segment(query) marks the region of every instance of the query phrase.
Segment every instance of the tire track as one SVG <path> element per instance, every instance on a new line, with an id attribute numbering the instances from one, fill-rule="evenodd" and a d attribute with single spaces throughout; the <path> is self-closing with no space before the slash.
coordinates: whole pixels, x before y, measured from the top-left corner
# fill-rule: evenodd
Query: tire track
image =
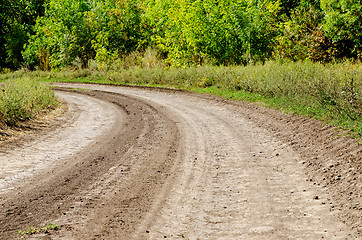
<path id="1" fill-rule="evenodd" d="M 85 147 L 90 144 L 103 133 L 109 131 L 115 123 L 116 119 L 120 120 L 121 116 L 116 114 L 117 112 L 116 108 L 108 105 L 106 102 L 92 98 L 76 95 L 71 95 L 68 93 L 60 92 L 56 94 L 62 98 L 66 98 L 68 103 L 68 114 L 62 118 L 69 118 L 61 127 L 44 136 L 40 136 L 34 141 L 24 143 L 20 146 L 21 150 L 19 148 L 13 149 L 4 149 L 0 154 L 0 166 L 1 170 L 0 181 L 0 192 L 4 192 L 10 189 L 14 189 L 17 181 L 23 182 L 22 179 L 35 174 L 39 171 L 49 168 L 54 164 L 59 164 L 58 160 L 66 158 L 81 151 Z"/>
<path id="2" fill-rule="evenodd" d="M 180 239 L 305 239 L 338 238 L 342 239 L 349 234 L 349 230 L 342 225 L 330 220 L 330 214 L 327 207 L 320 206 L 320 202 L 314 202 L 312 193 L 317 191 L 306 184 L 302 170 L 294 167 L 299 160 L 292 151 L 268 135 L 266 131 L 259 129 L 241 117 L 225 120 L 222 113 L 216 114 L 216 108 L 188 106 L 183 109 L 172 109 L 178 116 L 183 116 L 188 128 L 187 134 L 195 137 L 198 141 L 192 140 L 194 148 L 184 151 L 185 159 L 195 159 L 189 162 L 189 166 L 184 165 L 183 173 L 177 180 L 165 210 L 151 221 L 146 231 L 142 230 L 132 239 L 159 239 L 163 238 Z M 191 138 L 184 135 L 184 139 Z"/>
<path id="3" fill-rule="evenodd" d="M 119 119 L 111 128 L 112 130 L 95 139 L 95 143 L 89 145 L 80 153 L 62 160 L 65 166 L 60 169 L 48 169 L 52 174 L 38 174 L 30 183 L 36 182 L 37 186 L 25 183 L 18 188 L 19 194 L 12 192 L 1 195 L 4 200 L 2 206 L 4 216 L 0 216 L 0 237 L 14 236 L 16 228 L 32 225 L 42 226 L 54 222 L 60 226 L 60 231 L 38 234 L 31 237 L 37 239 L 237 239 L 355 239 L 359 236 L 356 230 L 340 221 L 340 210 L 330 211 L 331 193 L 309 181 L 304 163 L 308 161 L 305 151 L 312 152 L 316 149 L 308 145 L 303 127 L 309 121 L 282 116 L 278 113 L 261 108 L 227 104 L 219 100 L 203 98 L 192 94 L 178 93 L 168 90 L 155 90 L 79 84 L 57 84 L 63 86 L 91 89 L 95 91 L 81 91 L 81 94 L 100 99 L 117 108 Z M 333 144 L 337 152 L 343 151 L 348 145 L 337 140 Z M 318 156 L 326 154 L 326 150 L 319 149 Z M 293 127 L 295 123 L 294 134 L 285 126 Z M 358 153 L 358 149 L 354 147 L 351 154 Z M 303 143 L 305 148 L 300 148 Z"/>
<path id="4" fill-rule="evenodd" d="M 247 239 L 332 238 L 337 239 L 354 238 L 351 229 L 340 222 L 336 221 L 336 212 L 329 212 L 329 207 L 324 204 L 330 199 L 321 189 L 305 181 L 306 177 L 305 172 L 301 163 L 305 160 L 285 142 L 275 139 L 273 132 L 277 129 L 272 127 L 271 131 L 260 128 L 246 115 L 241 114 L 236 108 L 220 103 L 208 104 L 211 102 L 181 94 L 179 98 L 169 91 L 164 92 L 102 86 L 99 89 L 121 93 L 156 104 L 180 117 L 177 121 L 181 133 L 183 165 L 178 170 L 181 174 L 177 175 L 176 180 L 172 179 L 167 185 L 175 185 L 169 190 L 168 199 L 156 200 L 154 207 L 137 230 L 132 239 L 158 239 L 162 238 L 181 239 L 239 239 L 241 235 Z M 235 194 L 228 197 L 227 192 L 231 190 L 240 193 L 240 189 L 229 189 L 222 185 L 226 182 L 233 186 L 241 185 L 245 188 L 243 194 Z M 227 214 L 227 208 L 219 207 L 227 202 L 237 203 L 232 212 L 237 214 Z M 213 169 L 215 163 L 215 156 L 220 156 L 217 161 L 224 163 L 225 170 Z M 241 180 L 250 178 L 246 183 Z M 254 197 L 249 199 L 243 195 Z M 161 201 L 163 208 L 159 207 Z M 244 199 L 242 203 L 237 201 Z"/>
<path id="5" fill-rule="evenodd" d="M 85 91 L 79 96 L 86 95 L 106 101 L 110 107 L 116 107 L 117 120 L 111 128 L 96 139 L 79 153 L 62 159 L 60 163 L 61 167 L 49 168 L 23 183 L 14 191 L 1 194 L 0 239 L 11 239 L 15 237 L 18 230 L 25 229 L 31 226 L 42 227 L 54 222 L 60 226 L 60 230 L 51 238 L 90 239 L 105 236 L 117 238 L 126 235 L 146 212 L 150 204 L 153 194 L 166 176 L 168 167 L 172 164 L 172 158 L 177 140 L 177 132 L 172 122 L 146 103 L 137 101 L 118 94 Z M 41 238 L 45 236 L 40 234 L 32 237 Z M 117 231 L 112 231 L 113 225 L 117 226 Z"/>

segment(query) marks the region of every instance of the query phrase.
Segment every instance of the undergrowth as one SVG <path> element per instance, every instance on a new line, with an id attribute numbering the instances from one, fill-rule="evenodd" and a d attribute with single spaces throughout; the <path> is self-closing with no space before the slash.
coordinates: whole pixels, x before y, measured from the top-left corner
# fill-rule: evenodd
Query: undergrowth
<path id="1" fill-rule="evenodd" d="M 19 71 L 2 75 L 9 79 L 25 76 L 31 76 L 45 81 L 68 82 L 83 82 L 170 87 L 219 95 L 230 99 L 257 102 L 264 102 L 267 106 L 281 109 L 301 115 L 315 118 L 347 130 L 350 135 L 356 138 L 362 138 L 362 64 L 348 62 L 329 64 L 324 65 L 307 61 L 305 62 L 271 61 L 261 64 L 242 66 L 230 66 L 226 67 L 208 66 L 172 69 L 166 69 L 159 67 L 149 68 L 134 66 L 127 69 L 114 67 L 110 67 L 101 69 L 93 68 L 73 70 L 69 69 L 49 72 L 37 71 L 31 72 Z"/>
<path id="2" fill-rule="evenodd" d="M 39 81 L 24 77 L 20 78 L 10 79 L 4 82 L 0 87 L 0 127 L 6 125 L 10 126 L 15 125 L 18 121 L 23 121 L 37 117 L 38 114 L 49 109 L 53 109 L 58 103 L 55 95 L 52 89 L 46 84 Z"/>

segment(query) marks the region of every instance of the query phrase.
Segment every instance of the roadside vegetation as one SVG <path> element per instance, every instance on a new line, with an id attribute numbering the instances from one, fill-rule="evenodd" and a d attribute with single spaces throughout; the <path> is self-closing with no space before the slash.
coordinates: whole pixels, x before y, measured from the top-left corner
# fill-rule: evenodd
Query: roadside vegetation
<path id="1" fill-rule="evenodd" d="M 255 1 L 241 0 L 234 1 L 226 0 L 105 0 L 99 1 L 77 0 L 4 0 L 0 8 L 0 69 L 16 69 L 24 66 L 30 69 L 39 68 L 43 70 L 58 69 L 70 66 L 87 68 L 91 60 L 97 60 L 101 69 L 116 61 L 120 61 L 133 52 L 145 52 L 148 47 L 155 49 L 166 67 L 183 67 L 209 65 L 245 65 L 279 58 L 297 61 L 309 59 L 316 62 L 329 62 L 335 59 L 362 59 L 362 3 L 357 0 L 300 0 L 296 1 L 284 0 L 259 0 Z"/>
<path id="2" fill-rule="evenodd" d="M 319 64 L 308 61 L 303 62 L 281 61 L 269 61 L 264 64 L 259 64 L 244 66 L 209 66 L 167 69 L 160 67 L 147 68 L 138 66 L 133 66 L 127 69 L 115 66 L 108 70 L 100 71 L 95 68 L 61 71 L 38 71 L 28 72 L 21 70 L 7 74 L 1 75 L 9 81 L 27 76 L 47 82 L 80 82 L 101 83 L 121 85 L 140 85 L 177 88 L 202 93 L 208 93 L 222 96 L 229 99 L 264 103 L 268 107 L 280 108 L 284 111 L 318 119 L 346 130 L 348 134 L 356 138 L 362 138 L 362 64 L 348 62 L 329 64 Z"/>
<path id="3" fill-rule="evenodd" d="M 28 78 L 18 78 L 6 81 L 0 87 L 0 128 L 6 126 L 12 126 L 21 121 L 25 121 L 36 117 L 40 114 L 51 109 L 54 109 L 58 103 L 54 93 L 48 85 L 35 80 L 32 80 Z"/>
<path id="4" fill-rule="evenodd" d="M 5 0 L 0 9 L 0 66 L 1 78 L 16 83 L 15 79 L 35 78 L 42 81 L 75 81 L 172 87 L 215 94 L 238 100 L 263 102 L 268 106 L 316 118 L 345 129 L 353 136 L 358 138 L 362 136 L 361 116 L 362 36 L 362 3 L 357 0 L 301 0 L 297 1 L 283 0 L 274 1 L 220 0 L 144 0 L 107 0 L 97 1 L 75 0 Z M 1 121 L 11 125 L 13 120 L 4 120 L 6 113 Z M 17 119 L 29 118 L 25 115 Z"/>

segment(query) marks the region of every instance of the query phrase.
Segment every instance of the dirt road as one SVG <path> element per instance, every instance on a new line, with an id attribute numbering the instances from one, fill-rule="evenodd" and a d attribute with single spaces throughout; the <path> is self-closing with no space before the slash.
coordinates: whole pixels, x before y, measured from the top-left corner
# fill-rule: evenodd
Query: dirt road
<path id="1" fill-rule="evenodd" d="M 24 136 L 15 144 L 1 143 L 0 148 L 0 239 L 28 238 L 33 239 L 357 239 L 362 237 L 362 188 L 361 165 L 362 146 L 357 144 L 357 140 L 347 139 L 331 127 L 312 120 L 285 114 L 253 104 L 231 102 L 209 96 L 192 94 L 180 91 L 78 84 L 56 84 L 62 87 L 93 89 L 93 91 L 58 91 L 59 96 L 67 102 L 68 110 L 58 121 L 56 127 L 50 127 L 38 132 L 33 136 Z M 57 224 L 58 230 L 50 230 L 31 235 L 17 235 L 18 230 L 25 230 L 29 227 L 40 228 L 52 223 Z"/>

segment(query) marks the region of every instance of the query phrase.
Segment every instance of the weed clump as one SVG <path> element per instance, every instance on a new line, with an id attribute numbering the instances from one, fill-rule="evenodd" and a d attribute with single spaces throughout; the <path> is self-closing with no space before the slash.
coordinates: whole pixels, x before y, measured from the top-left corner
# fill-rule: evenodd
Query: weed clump
<path id="1" fill-rule="evenodd" d="M 21 230 L 18 231 L 18 235 L 31 235 L 41 233 L 48 233 L 50 231 L 55 231 L 59 229 L 59 228 L 55 223 L 48 225 L 44 227 L 40 228 L 29 227 L 28 229 L 23 231 Z"/>
<path id="2" fill-rule="evenodd" d="M 0 127 L 5 125 L 12 126 L 21 121 L 25 121 L 36 117 L 42 112 L 55 108 L 58 103 L 55 95 L 51 88 L 47 84 L 28 78 L 7 80 L 0 88 Z"/>

